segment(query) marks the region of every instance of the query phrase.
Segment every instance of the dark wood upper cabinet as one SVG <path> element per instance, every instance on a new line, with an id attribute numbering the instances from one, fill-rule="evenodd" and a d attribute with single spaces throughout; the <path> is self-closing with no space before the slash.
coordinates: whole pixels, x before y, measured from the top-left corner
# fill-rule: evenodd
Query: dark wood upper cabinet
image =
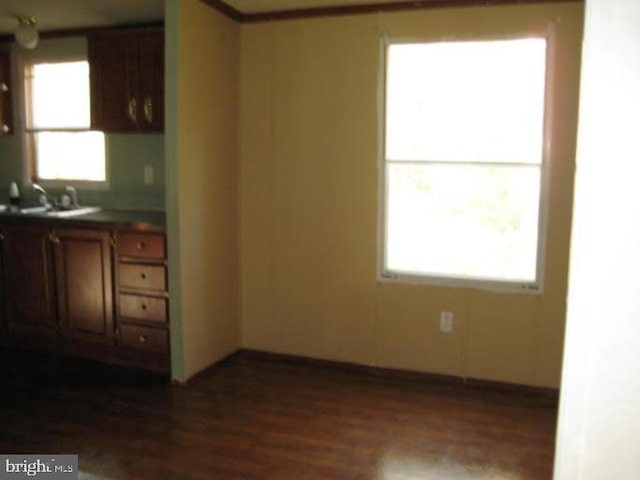
<path id="1" fill-rule="evenodd" d="M 9 134 L 13 134 L 12 94 L 11 75 L 11 69 L 10 52 L 5 50 L 0 50 L 0 136 Z"/>
<path id="2" fill-rule="evenodd" d="M 105 31 L 88 37 L 91 84 L 91 116 L 92 128 L 108 132 L 162 132 L 164 128 L 164 31 L 162 27 L 139 28 L 141 29 Z"/>
<path id="3" fill-rule="evenodd" d="M 142 104 L 142 122 L 146 129 L 154 131 L 162 131 L 164 127 L 164 33 L 146 33 L 138 35 L 139 69 L 138 81 Z"/>

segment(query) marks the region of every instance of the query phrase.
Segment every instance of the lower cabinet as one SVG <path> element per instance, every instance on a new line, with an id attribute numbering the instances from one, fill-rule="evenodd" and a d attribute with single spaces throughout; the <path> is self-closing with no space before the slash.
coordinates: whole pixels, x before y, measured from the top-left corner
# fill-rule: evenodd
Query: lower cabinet
<path id="1" fill-rule="evenodd" d="M 6 319 L 10 335 L 22 336 L 44 336 L 48 337 L 57 335 L 60 329 L 56 308 L 55 289 L 53 271 L 53 253 L 51 247 L 50 229 L 37 226 L 8 226 L 3 228 L 3 257 L 5 286 Z"/>
<path id="2" fill-rule="evenodd" d="M 58 312 L 60 329 L 64 336 L 85 342 L 111 344 L 114 338 L 112 271 L 110 233 L 106 231 L 99 231 L 79 229 L 58 229 L 52 232 L 52 241 L 54 254 Z"/>
<path id="3" fill-rule="evenodd" d="M 8 328 L 7 323 L 6 308 L 5 297 L 6 299 L 5 290 L 5 279 L 4 250 L 5 246 L 4 241 L 5 235 L 4 231 L 0 226 L 0 340 L 1 340 L 7 337 L 7 332 Z"/>
<path id="4" fill-rule="evenodd" d="M 118 332 L 121 347 L 130 351 L 154 355 L 167 355 L 169 350 L 168 300 L 167 283 L 166 248 L 165 236 L 157 233 L 146 233 L 127 231 L 117 231 L 116 243 L 117 293 L 116 297 Z"/>
<path id="5" fill-rule="evenodd" d="M 168 295 L 166 291 L 166 262 L 164 254 L 164 237 L 162 233 L 151 235 L 123 234 L 125 240 L 135 238 L 141 240 L 139 253 L 142 257 L 125 257 L 114 248 L 117 242 L 115 230 L 21 225 L 0 225 L 0 306 L 3 314 L 0 320 L 0 338 L 3 342 L 29 348 L 49 349 L 59 353 L 102 361 L 139 367 L 162 372 L 169 372 Z M 162 242 L 162 258 L 149 259 L 145 242 Z M 118 272 L 124 269 L 124 277 L 120 279 Z M 126 273 L 130 266 L 135 271 Z"/>

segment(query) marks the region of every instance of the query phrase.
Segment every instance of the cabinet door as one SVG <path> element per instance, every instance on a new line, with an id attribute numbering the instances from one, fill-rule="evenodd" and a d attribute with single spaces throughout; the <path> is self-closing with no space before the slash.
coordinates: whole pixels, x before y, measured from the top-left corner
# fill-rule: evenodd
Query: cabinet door
<path id="1" fill-rule="evenodd" d="M 162 31 L 153 31 L 148 33 L 143 33 L 138 36 L 139 69 L 138 73 L 139 83 L 139 99 L 141 103 L 140 129 L 147 131 L 163 131 L 164 127 L 164 35 Z"/>
<path id="2" fill-rule="evenodd" d="M 91 91 L 91 121 L 93 129 L 116 132 L 137 131 L 141 109 L 137 95 L 138 88 L 137 43 L 135 34 L 119 33 L 110 35 L 107 34 L 89 38 L 90 87 Z"/>
<path id="3" fill-rule="evenodd" d="M 102 343 L 113 343 L 114 334 L 113 319 L 112 270 L 109 232 L 103 231 L 68 229 L 61 229 L 54 232 L 54 251 L 56 270 L 58 305 L 61 326 L 64 336 L 79 340 Z"/>
<path id="4" fill-rule="evenodd" d="M 5 228 L 3 249 L 6 285 L 7 321 L 10 331 L 17 334 L 56 335 L 58 326 L 55 300 L 51 241 L 48 228 L 21 226 L 17 227 L 9 226 Z"/>
<path id="5" fill-rule="evenodd" d="M 10 53 L 7 51 L 0 51 L 0 136 L 13 133 L 12 99 L 11 96 L 11 80 L 10 57 Z"/>

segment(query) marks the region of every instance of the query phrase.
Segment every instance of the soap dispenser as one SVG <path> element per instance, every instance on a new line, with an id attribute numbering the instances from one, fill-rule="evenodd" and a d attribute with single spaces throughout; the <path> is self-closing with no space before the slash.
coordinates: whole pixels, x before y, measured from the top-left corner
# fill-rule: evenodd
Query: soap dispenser
<path id="1" fill-rule="evenodd" d="M 20 193 L 16 182 L 15 181 L 10 183 L 9 192 L 9 202 L 12 207 L 17 208 L 19 207 L 20 203 Z"/>

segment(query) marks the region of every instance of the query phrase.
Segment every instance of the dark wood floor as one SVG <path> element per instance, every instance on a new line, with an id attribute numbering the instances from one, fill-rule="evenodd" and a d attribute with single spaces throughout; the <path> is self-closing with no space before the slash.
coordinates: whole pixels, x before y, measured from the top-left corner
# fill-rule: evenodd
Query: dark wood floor
<path id="1" fill-rule="evenodd" d="M 544 396 L 491 391 L 331 369 L 323 366 L 300 365 L 243 354 L 233 356 L 186 387 L 170 387 L 165 379 L 132 371 L 0 350 L 0 453 L 78 453 L 82 479 L 187 479 L 386 480 L 443 479 L 551 479 L 556 417 L 556 402 Z"/>

